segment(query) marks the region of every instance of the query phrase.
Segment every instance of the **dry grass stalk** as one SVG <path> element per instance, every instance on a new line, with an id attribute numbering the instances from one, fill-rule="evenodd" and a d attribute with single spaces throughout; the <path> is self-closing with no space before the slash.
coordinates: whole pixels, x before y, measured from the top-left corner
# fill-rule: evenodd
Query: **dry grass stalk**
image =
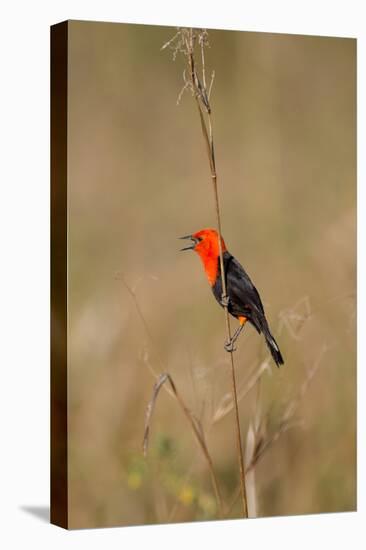
<path id="1" fill-rule="evenodd" d="M 208 32 L 203 29 L 198 30 L 183 28 L 178 30 L 174 38 L 163 46 L 163 48 L 174 45 L 175 56 L 179 50 L 186 56 L 189 70 L 189 81 L 185 81 L 184 88 L 189 87 L 195 99 L 201 124 L 201 128 L 207 152 L 214 194 L 217 226 L 221 276 L 223 293 L 222 297 L 224 306 L 227 340 L 231 341 L 231 333 L 226 286 L 221 238 L 222 232 L 215 157 L 212 123 L 211 117 L 212 111 L 209 98 L 212 87 L 214 72 L 212 75 L 210 87 L 207 91 L 205 59 L 204 49 L 208 44 Z M 230 354 L 231 375 L 233 400 L 235 412 L 236 437 L 243 511 L 244 517 L 248 517 L 244 463 L 239 414 L 233 350 Z M 200 75 L 196 65 L 195 48 L 197 42 L 200 50 L 201 66 Z"/>
<path id="2" fill-rule="evenodd" d="M 307 370 L 306 375 L 298 393 L 287 405 L 279 421 L 276 429 L 269 434 L 267 432 L 267 417 L 262 417 L 259 413 L 254 422 L 248 429 L 253 431 L 251 435 L 254 440 L 252 447 L 251 459 L 246 461 L 246 475 L 250 474 L 255 468 L 266 452 L 279 440 L 282 435 L 292 428 L 302 426 L 303 424 L 302 420 L 296 417 L 296 412 L 321 364 L 323 358 L 328 349 L 327 345 L 324 345 L 312 367 Z M 236 491 L 235 495 L 231 504 L 228 509 L 228 514 L 241 494 Z"/>
<path id="3" fill-rule="evenodd" d="M 178 392 L 171 376 L 167 373 L 159 374 L 151 363 L 148 358 L 144 358 L 144 363 L 156 380 L 153 390 L 153 395 L 149 403 L 146 411 L 143 444 L 143 452 L 145 457 L 147 454 L 151 419 L 157 397 L 162 387 L 166 390 L 169 395 L 177 400 L 189 422 L 209 467 L 212 484 L 215 495 L 219 516 L 223 518 L 223 502 L 212 460 L 206 443 L 202 426 L 200 422 L 185 404 L 181 396 Z M 120 272 L 116 274 L 116 279 L 121 281 L 129 294 L 132 297 L 136 310 L 151 344 L 154 346 L 153 338 L 147 321 L 140 306 L 136 293 L 136 283 L 133 288 L 127 283 L 122 273 Z M 165 366 L 159 354 L 158 359 L 161 367 Z M 170 382 L 168 386 L 165 382 Z"/>
<path id="4" fill-rule="evenodd" d="M 270 371 L 269 361 L 265 359 L 258 367 L 256 366 L 254 370 L 253 369 L 243 384 L 238 388 L 237 397 L 239 403 L 256 385 L 266 371 Z M 233 394 L 225 394 L 221 399 L 213 415 L 212 422 L 214 425 L 228 415 L 233 409 L 234 405 L 232 395 Z"/>
<path id="5" fill-rule="evenodd" d="M 173 381 L 172 377 L 167 373 L 163 373 L 159 377 L 153 388 L 153 394 L 146 411 L 145 424 L 143 443 L 143 451 L 145 456 L 147 455 L 149 440 L 151 420 L 156 401 L 161 388 L 166 383 L 168 382 L 175 397 L 186 417 L 191 427 L 197 441 L 207 462 L 216 499 L 219 515 L 221 518 L 223 515 L 223 506 L 221 494 L 219 488 L 217 477 L 213 466 L 213 462 L 206 444 L 201 424 L 197 418 L 192 413 L 185 404 Z"/>

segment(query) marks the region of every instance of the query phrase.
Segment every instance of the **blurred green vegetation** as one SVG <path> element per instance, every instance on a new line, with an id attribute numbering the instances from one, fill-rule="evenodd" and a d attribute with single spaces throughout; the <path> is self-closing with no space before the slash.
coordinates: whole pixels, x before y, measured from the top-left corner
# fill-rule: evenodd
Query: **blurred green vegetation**
<path id="1" fill-rule="evenodd" d="M 175 32 L 174 28 L 103 23 L 71 22 L 69 33 L 69 419 L 69 519 L 71 527 L 93 527 L 211 519 L 218 516 L 206 464 L 178 404 L 162 390 L 153 416 L 148 457 L 143 459 L 142 444 L 145 411 L 155 381 L 150 369 L 169 372 L 189 407 L 201 421 L 227 506 L 232 502 L 239 483 L 232 413 L 212 425 L 212 419 L 230 391 L 228 359 L 223 347 L 225 336 L 223 313 L 214 300 L 197 258 L 188 252 L 180 255 L 178 237 L 215 224 L 214 205 L 205 150 L 195 106 L 188 92 L 175 104 L 183 83 L 184 60 L 179 57 L 173 63 L 171 51 L 160 48 Z M 287 404 L 296 396 L 308 372 L 319 359 L 320 365 L 296 412 L 303 424 L 284 433 L 266 453 L 254 469 L 258 516 L 282 515 L 355 510 L 356 504 L 356 41 L 348 39 L 210 30 L 207 69 L 215 71 L 212 104 L 224 236 L 229 250 L 240 260 L 261 292 L 267 317 L 285 358 L 285 367 L 264 373 L 259 394 L 263 416 L 268 415 L 268 429 L 275 429 Z M 265 345 L 249 326 L 240 340 L 236 360 L 239 388 L 266 356 Z M 258 387 L 239 402 L 244 437 L 255 411 Z M 151 335 L 145 330 L 130 294 L 118 276 L 118 271 L 135 292 Z M 236 500 L 227 517 L 240 517 L 240 502 Z"/>

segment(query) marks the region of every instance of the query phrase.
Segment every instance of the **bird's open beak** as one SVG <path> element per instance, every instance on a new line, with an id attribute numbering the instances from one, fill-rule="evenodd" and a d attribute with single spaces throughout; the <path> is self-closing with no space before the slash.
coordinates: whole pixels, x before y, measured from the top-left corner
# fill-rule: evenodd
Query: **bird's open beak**
<path id="1" fill-rule="evenodd" d="M 188 236 L 178 237 L 181 239 L 190 239 L 194 242 L 188 246 L 181 249 L 180 251 L 191 250 L 193 250 L 195 247 L 197 243 L 197 239 L 196 239 L 191 235 L 186 235 Z"/>

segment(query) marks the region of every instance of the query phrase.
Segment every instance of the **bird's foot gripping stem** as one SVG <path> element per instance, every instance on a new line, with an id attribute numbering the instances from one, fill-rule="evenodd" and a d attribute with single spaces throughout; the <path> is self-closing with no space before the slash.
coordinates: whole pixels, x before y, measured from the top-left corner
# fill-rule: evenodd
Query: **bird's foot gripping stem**
<path id="1" fill-rule="evenodd" d="M 235 341 L 232 337 L 230 340 L 225 342 L 224 347 L 227 352 L 231 353 L 237 350 L 236 349 L 234 346 Z"/>
<path id="2" fill-rule="evenodd" d="M 229 304 L 229 296 L 224 294 L 222 294 L 221 298 L 220 303 L 222 306 L 227 308 Z"/>
<path id="3" fill-rule="evenodd" d="M 237 329 L 234 334 L 230 339 L 230 340 L 225 342 L 224 347 L 226 351 L 231 353 L 237 350 L 236 349 L 234 346 L 235 343 L 240 334 L 243 329 L 244 325 L 244 321 Z"/>

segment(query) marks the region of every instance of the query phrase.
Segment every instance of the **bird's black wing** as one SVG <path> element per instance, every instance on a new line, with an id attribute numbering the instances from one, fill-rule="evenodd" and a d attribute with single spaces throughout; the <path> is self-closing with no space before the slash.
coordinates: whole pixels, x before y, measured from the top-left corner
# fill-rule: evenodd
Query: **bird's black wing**
<path id="1" fill-rule="evenodd" d="M 227 294 L 229 298 L 228 309 L 229 313 L 235 317 L 240 317 L 244 316 L 256 329 L 259 333 L 263 333 L 268 347 L 278 367 L 285 362 L 283 358 L 276 342 L 270 331 L 265 315 L 262 302 L 258 292 L 248 275 L 240 264 L 232 255 L 225 251 L 223 256 L 225 273 Z M 216 299 L 221 303 L 222 299 L 222 291 L 220 265 L 219 264 L 218 275 L 213 290 Z"/>
<path id="2" fill-rule="evenodd" d="M 254 305 L 260 312 L 264 314 L 264 309 L 258 292 L 251 280 L 249 276 L 241 265 L 229 252 L 225 251 L 223 257 L 227 292 L 231 302 L 229 310 L 234 316 L 244 315 L 244 308 L 248 305 Z M 221 272 L 219 259 L 218 261 L 218 272 L 213 291 L 217 300 L 221 302 L 222 295 Z"/>
<path id="3" fill-rule="evenodd" d="M 235 317 L 244 316 L 252 323 L 260 333 L 263 329 L 264 308 L 259 294 L 249 276 L 241 265 L 231 254 L 225 263 L 225 268 L 227 291 L 229 298 L 229 304 L 228 308 L 230 313 Z"/>
<path id="4" fill-rule="evenodd" d="M 226 282 L 229 295 L 232 294 L 232 300 L 237 303 L 239 308 L 247 303 L 255 305 L 258 310 L 264 313 L 263 305 L 259 294 L 249 276 L 239 262 L 231 255 L 225 266 Z"/>

